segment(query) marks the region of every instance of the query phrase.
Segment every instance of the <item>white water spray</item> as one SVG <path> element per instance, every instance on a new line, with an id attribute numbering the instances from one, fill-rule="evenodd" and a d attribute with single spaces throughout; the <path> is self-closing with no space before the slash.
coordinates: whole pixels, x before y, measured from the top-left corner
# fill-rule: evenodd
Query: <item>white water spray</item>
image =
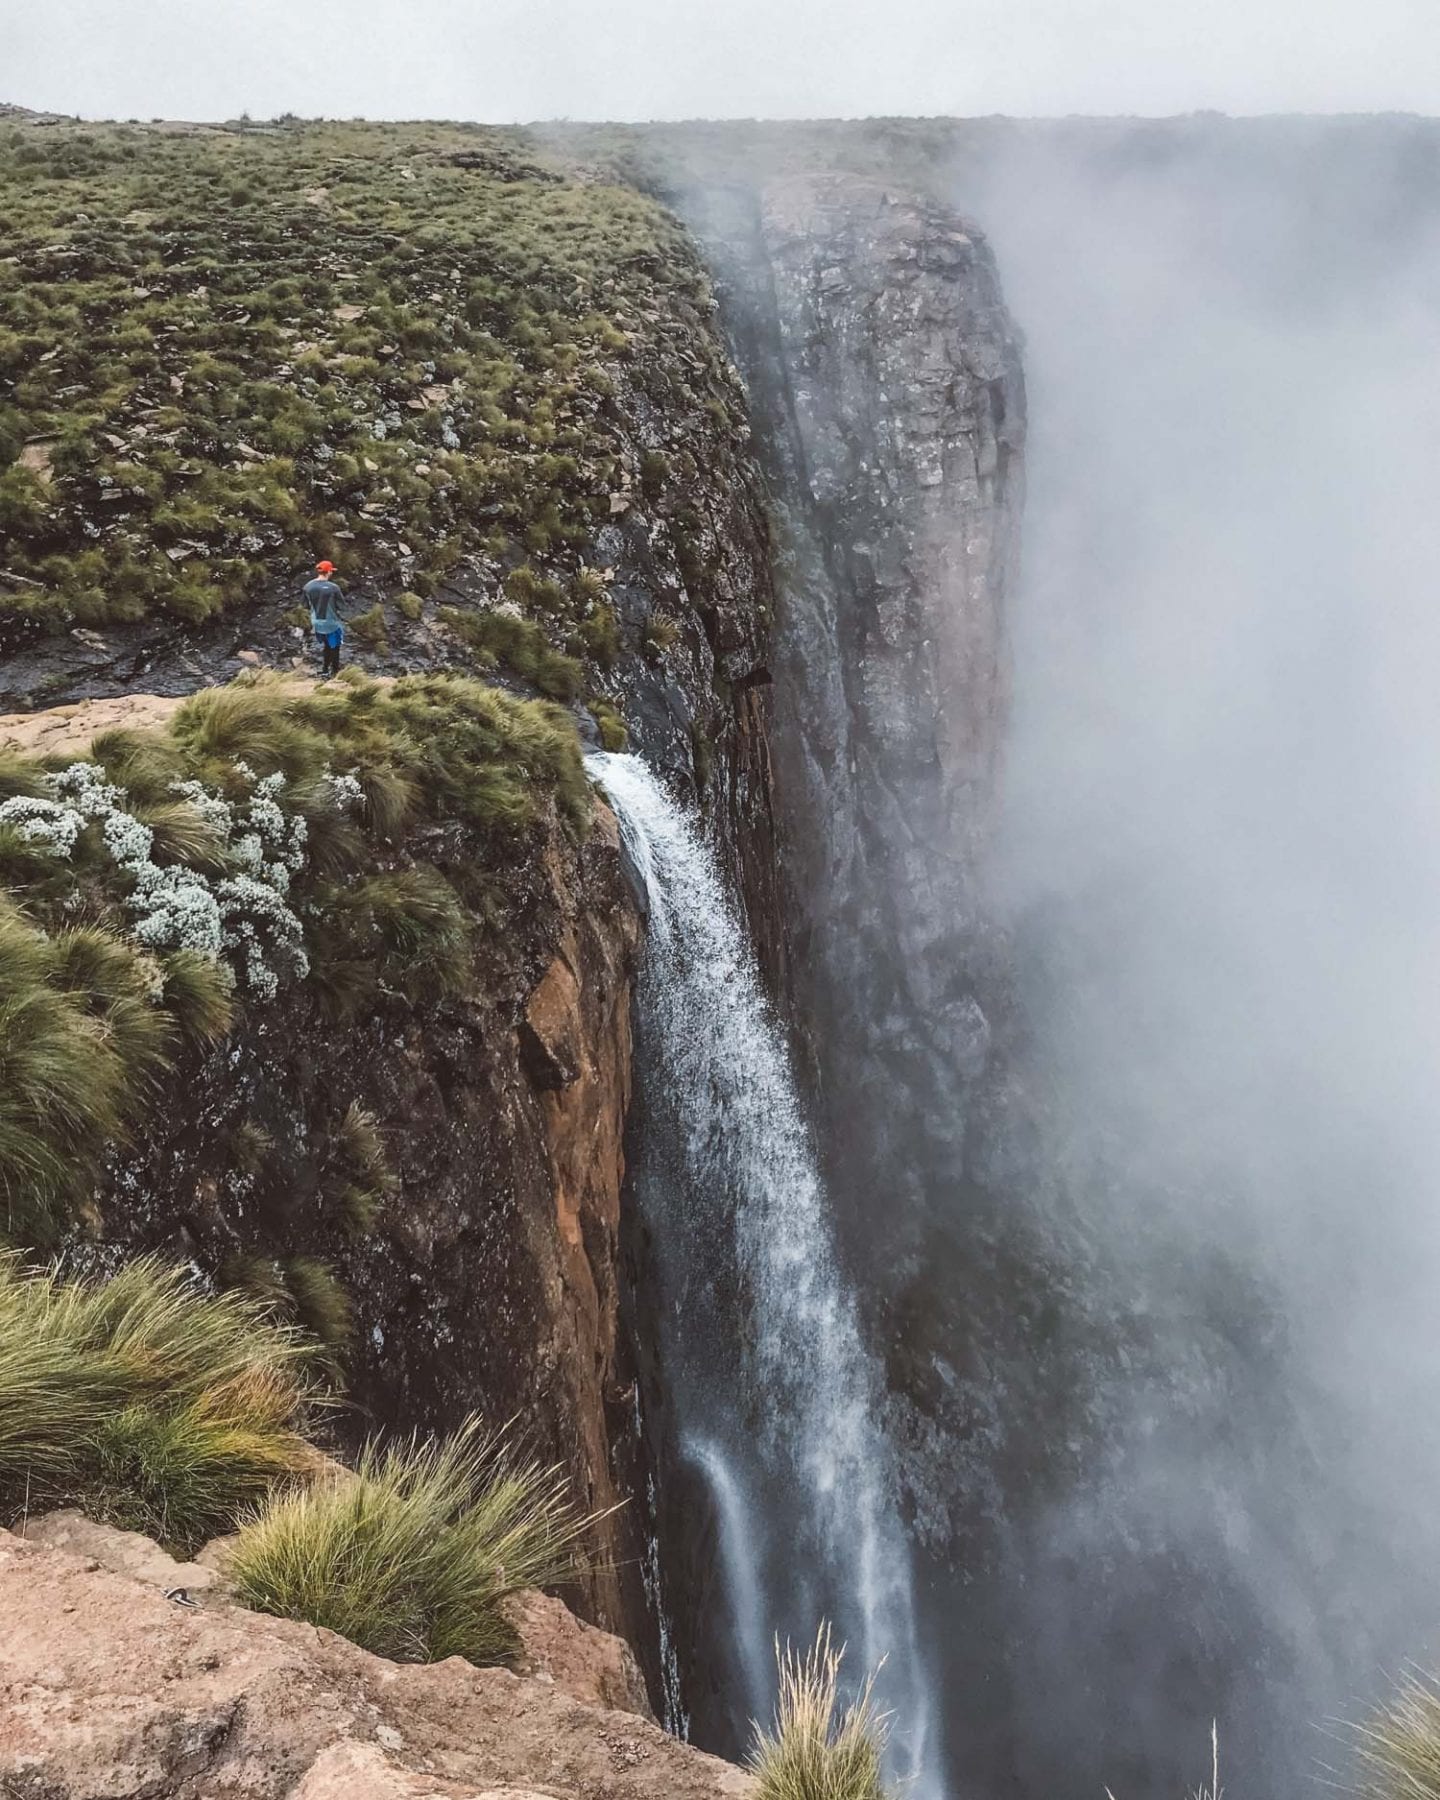
<path id="1" fill-rule="evenodd" d="M 755 1503 L 742 1491 L 733 1462 L 712 1442 L 691 1440 L 684 1446 L 687 1457 L 704 1476 L 710 1492 L 718 1525 L 720 1559 L 734 1623 L 739 1659 L 744 1676 L 746 1705 L 751 1717 L 762 1718 L 768 1713 L 774 1682 L 773 1629 L 759 1575 L 766 1555 L 762 1529 L 755 1515 Z"/>
<path id="2" fill-rule="evenodd" d="M 894 1760 L 911 1800 L 938 1800 L 929 1686 L 916 1641 L 910 1551 L 895 1508 L 888 1447 L 875 1422 L 879 1377 L 862 1343 L 854 1304 L 837 1271 L 828 1208 L 780 1028 L 766 1000 L 751 947 L 713 859 L 688 819 L 638 757 L 596 754 L 587 763 L 610 796 L 651 911 L 639 1000 L 641 1031 L 652 1043 L 658 1071 L 649 1109 L 667 1113 L 672 1165 L 652 1184 L 649 1225 L 680 1272 L 676 1292 L 665 1296 L 662 1353 L 682 1432 L 709 1486 L 722 1537 L 720 1560 L 744 1679 L 753 1684 L 757 1640 L 768 1646 L 772 1631 L 808 1640 L 823 1610 L 849 1644 L 852 1676 L 884 1660 L 879 1692 L 895 1714 Z M 771 1512 L 750 1531 L 735 1511 L 741 1499 L 760 1508 L 764 1492 Z"/>

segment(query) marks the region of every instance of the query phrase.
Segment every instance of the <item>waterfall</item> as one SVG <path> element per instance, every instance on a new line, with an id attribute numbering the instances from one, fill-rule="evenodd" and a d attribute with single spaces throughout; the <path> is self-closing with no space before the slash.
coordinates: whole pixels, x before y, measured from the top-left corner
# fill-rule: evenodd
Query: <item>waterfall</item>
<path id="1" fill-rule="evenodd" d="M 740 913 L 695 828 L 638 757 L 594 754 L 587 765 L 609 795 L 649 907 L 649 930 L 637 1001 L 643 1134 L 633 1173 L 636 1201 L 651 1242 L 647 1315 L 653 1318 L 675 1462 L 703 1481 L 719 1541 L 715 1562 L 732 1639 L 722 1659 L 751 1706 L 773 1691 L 772 1633 L 805 1644 L 824 1615 L 848 1645 L 851 1678 L 884 1661 L 878 1692 L 896 1717 L 892 1760 L 915 1800 L 938 1800 L 929 1687 L 916 1639 L 910 1550 L 896 1510 L 887 1444 L 876 1422 L 880 1377 L 861 1340 L 855 1306 L 836 1265 L 828 1206 L 779 1023 L 768 1005 Z"/>

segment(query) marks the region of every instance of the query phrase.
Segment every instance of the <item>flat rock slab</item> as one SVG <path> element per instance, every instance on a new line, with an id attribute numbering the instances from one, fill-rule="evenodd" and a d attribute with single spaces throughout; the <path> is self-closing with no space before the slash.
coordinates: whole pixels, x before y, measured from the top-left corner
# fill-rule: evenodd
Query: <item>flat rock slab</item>
<path id="1" fill-rule="evenodd" d="M 754 1800 L 755 1784 L 744 1772 L 683 1745 L 641 1717 L 575 1701 L 555 1684 L 452 1660 L 427 1666 L 393 1665 L 324 1630 L 231 1607 L 191 1609 L 168 1600 L 159 1585 L 99 1566 L 98 1559 L 0 1533 L 0 1793 L 62 1800 L 370 1800 Z"/>
<path id="2" fill-rule="evenodd" d="M 175 1560 L 148 1537 L 92 1521 L 81 1511 L 65 1509 L 28 1521 L 21 1534 L 26 1542 L 68 1552 L 107 1571 L 136 1580 L 165 1593 L 183 1592 L 191 1599 L 223 1585 L 217 1567 Z"/>
<path id="3" fill-rule="evenodd" d="M 139 692 L 115 698 L 93 700 L 26 713 L 0 714 L 0 745 L 37 756 L 62 752 L 84 752 L 97 734 L 113 729 L 149 730 L 163 725 L 188 696 L 171 696 Z"/>

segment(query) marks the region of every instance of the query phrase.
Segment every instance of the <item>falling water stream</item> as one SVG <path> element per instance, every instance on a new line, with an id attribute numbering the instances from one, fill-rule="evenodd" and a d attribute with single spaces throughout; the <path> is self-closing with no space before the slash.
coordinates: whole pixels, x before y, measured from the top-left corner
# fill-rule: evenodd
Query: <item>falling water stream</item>
<path id="1" fill-rule="evenodd" d="M 929 1686 L 916 1637 L 910 1552 L 895 1506 L 888 1450 L 876 1422 L 878 1375 L 861 1339 L 853 1300 L 836 1267 L 829 1212 L 780 1025 L 767 1001 L 738 909 L 695 827 L 638 757 L 595 754 L 587 764 L 608 793 L 649 907 L 649 925 L 637 1007 L 645 1133 L 632 1180 L 651 1243 L 656 1292 L 649 1296 L 677 1461 L 704 1485 L 716 1538 L 716 1566 L 731 1642 L 720 1652 L 751 1716 L 766 1716 L 774 1686 L 773 1636 L 807 1643 L 824 1617 L 847 1644 L 852 1678 L 883 1661 L 878 1693 L 897 1718 L 892 1760 L 915 1800 L 936 1800 Z"/>

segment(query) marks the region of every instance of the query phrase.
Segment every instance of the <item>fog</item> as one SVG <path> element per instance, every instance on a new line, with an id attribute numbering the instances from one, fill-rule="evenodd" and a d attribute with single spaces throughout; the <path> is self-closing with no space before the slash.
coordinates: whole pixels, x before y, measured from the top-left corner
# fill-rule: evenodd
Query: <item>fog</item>
<path id="1" fill-rule="evenodd" d="M 1024 580 L 1013 618 L 1016 685 L 1002 868 L 1047 1111 L 1047 1158 L 1064 1173 L 1056 1239 L 1076 1246 L 1081 1311 L 1114 1345 L 1093 1363 L 1095 1428 L 1073 1482 L 1015 1522 L 1008 1643 L 1018 1792 L 1156 1792 L 1204 1774 L 1209 1718 L 1218 1714 L 1231 1794 L 1304 1793 L 1321 1764 L 1344 1754 L 1318 1727 L 1356 1712 L 1407 1656 L 1432 1664 L 1440 1648 L 1440 1305 L 1440 506 L 1440 186 L 1435 135 L 1416 127 L 1193 127 L 1168 131 L 1036 131 L 956 196 L 989 230 L 1026 345 L 1032 418 Z"/>
<path id="2" fill-rule="evenodd" d="M 440 117 L 489 120 L 801 117 L 940 114 L 1170 113 L 1208 107 L 1238 112 L 1440 110 L 1440 26 L 1431 0 L 1209 0 L 1025 0 L 896 0 L 885 8 L 848 0 L 620 0 L 601 8 L 569 0 L 219 0 L 142 0 L 0 0 L 0 100 L 97 116 L 221 119 L 241 114 L 387 118 Z"/>

